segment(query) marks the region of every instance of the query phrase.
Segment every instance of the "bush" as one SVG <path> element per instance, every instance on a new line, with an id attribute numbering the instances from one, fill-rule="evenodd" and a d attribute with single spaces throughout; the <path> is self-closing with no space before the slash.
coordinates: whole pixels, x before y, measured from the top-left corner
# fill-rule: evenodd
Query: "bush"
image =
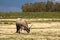
<path id="1" fill-rule="evenodd" d="M 9 23 L 5 21 L 4 24 L 8 24 Z"/>

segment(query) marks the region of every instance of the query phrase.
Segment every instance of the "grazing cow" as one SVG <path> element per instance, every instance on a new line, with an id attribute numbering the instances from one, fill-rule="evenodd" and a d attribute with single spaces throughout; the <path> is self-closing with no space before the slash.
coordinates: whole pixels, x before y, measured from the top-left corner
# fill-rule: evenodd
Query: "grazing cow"
<path id="1" fill-rule="evenodd" d="M 25 29 L 23 30 L 27 31 L 28 34 L 30 32 L 30 28 L 28 26 L 27 22 L 21 18 L 17 18 L 16 23 L 16 30 L 17 28 L 16 33 L 20 33 L 20 30 Z"/>

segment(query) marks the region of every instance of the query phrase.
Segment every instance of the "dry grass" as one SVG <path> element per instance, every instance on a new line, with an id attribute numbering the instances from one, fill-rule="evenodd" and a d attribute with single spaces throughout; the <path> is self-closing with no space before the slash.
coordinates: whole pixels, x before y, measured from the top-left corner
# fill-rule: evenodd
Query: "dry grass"
<path id="1" fill-rule="evenodd" d="M 23 30 L 22 29 L 21 34 L 19 34 L 15 33 L 16 30 L 15 25 L 11 25 L 5 24 L 0 25 L 0 40 L 60 40 L 60 23 L 58 22 L 52 22 L 50 23 L 30 23 L 32 24 L 31 31 L 32 32 L 28 33 L 27 32 Z"/>

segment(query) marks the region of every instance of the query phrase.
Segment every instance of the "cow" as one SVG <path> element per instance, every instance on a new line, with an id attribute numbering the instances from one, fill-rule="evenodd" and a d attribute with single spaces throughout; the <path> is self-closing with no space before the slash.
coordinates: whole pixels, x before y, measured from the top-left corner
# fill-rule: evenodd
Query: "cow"
<path id="1" fill-rule="evenodd" d="M 23 30 L 22 29 L 26 31 L 28 34 L 30 31 L 30 26 L 29 28 L 27 23 L 24 19 L 20 18 L 17 18 L 16 21 L 16 33 L 21 33 L 19 32 Z"/>

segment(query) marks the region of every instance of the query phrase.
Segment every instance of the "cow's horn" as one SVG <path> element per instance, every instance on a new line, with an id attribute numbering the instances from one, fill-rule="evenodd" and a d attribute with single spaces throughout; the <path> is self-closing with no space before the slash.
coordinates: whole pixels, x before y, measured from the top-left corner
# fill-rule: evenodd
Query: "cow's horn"
<path id="1" fill-rule="evenodd" d="M 33 27 L 31 26 L 33 25 L 29 25 L 29 28 Z"/>

